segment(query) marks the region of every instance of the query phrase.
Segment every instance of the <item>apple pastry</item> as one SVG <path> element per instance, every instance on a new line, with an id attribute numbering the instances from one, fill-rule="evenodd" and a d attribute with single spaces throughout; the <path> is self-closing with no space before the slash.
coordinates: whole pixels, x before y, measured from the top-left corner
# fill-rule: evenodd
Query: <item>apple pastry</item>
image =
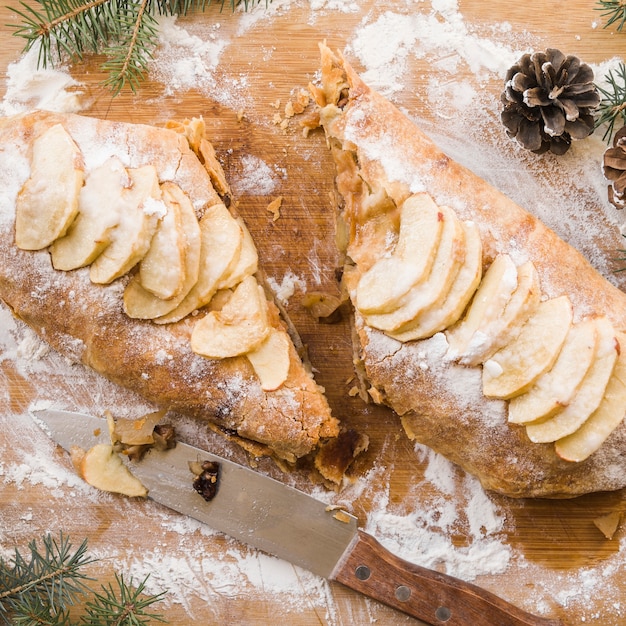
<path id="1" fill-rule="evenodd" d="M 337 168 L 336 185 L 340 196 L 338 236 L 345 258 L 343 283 L 353 306 L 359 364 L 373 399 L 394 409 L 409 437 L 436 450 L 480 478 L 485 487 L 511 496 L 565 497 L 626 486 L 626 344 L 626 295 L 608 282 L 579 253 L 528 212 L 444 154 L 390 102 L 367 86 L 343 58 L 322 45 L 321 85 L 311 85 L 319 118 L 306 123 L 322 125 Z"/>
<path id="2" fill-rule="evenodd" d="M 223 172 L 205 135 L 202 119 L 161 128 L 112 122 L 80 116 L 39 112 L 0 119 L 0 248 L 2 252 L 0 296 L 17 316 L 36 330 L 52 346 L 71 360 L 84 363 L 111 380 L 133 390 L 159 407 L 208 420 L 213 426 L 257 455 L 268 454 L 289 465 L 332 442 L 335 448 L 343 435 L 307 365 L 301 360 L 289 326 L 266 291 L 260 277 L 256 247 L 242 219 L 229 208 L 229 190 Z M 341 481 L 333 464 L 330 480 Z M 96 453 L 106 462 L 106 449 Z M 316 467 L 325 475 L 323 462 Z"/>

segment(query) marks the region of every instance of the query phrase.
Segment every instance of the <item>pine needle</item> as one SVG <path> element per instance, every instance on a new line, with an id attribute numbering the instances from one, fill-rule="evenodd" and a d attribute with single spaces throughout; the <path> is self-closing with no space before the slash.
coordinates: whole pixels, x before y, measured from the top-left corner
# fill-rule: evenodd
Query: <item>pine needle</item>
<path id="1" fill-rule="evenodd" d="M 27 561 L 16 548 L 15 555 L 10 562 L 0 559 L 0 617 L 6 624 L 63 624 L 67 606 L 73 605 L 88 589 L 84 581 L 91 580 L 81 572 L 81 568 L 94 561 L 86 555 L 87 544 L 85 540 L 74 552 L 68 537 L 60 534 L 58 540 L 49 534 L 42 538 L 43 551 L 34 540 L 28 546 L 30 554 Z"/>
<path id="2" fill-rule="evenodd" d="M 606 88 L 596 86 L 602 97 L 598 110 L 599 114 L 596 121 L 596 128 L 606 124 L 606 129 L 603 135 L 603 140 L 610 140 L 615 131 L 617 130 L 616 125 L 621 121 L 620 126 L 626 123 L 626 65 L 621 61 L 614 73 L 611 69 L 605 77 L 607 84 Z"/>
<path id="3" fill-rule="evenodd" d="M 96 593 L 93 600 L 87 603 L 87 616 L 82 618 L 82 623 L 91 626 L 101 626 L 108 624 L 119 626 L 140 626 L 146 624 L 151 620 L 163 622 L 163 618 L 156 614 L 148 613 L 145 609 L 162 598 L 163 593 L 155 596 L 147 596 L 143 594 L 148 577 L 143 580 L 136 589 L 132 587 L 132 577 L 129 584 L 125 583 L 123 577 L 116 574 L 115 578 L 117 589 L 111 584 L 102 587 L 102 593 Z"/>
<path id="4" fill-rule="evenodd" d="M 616 31 L 621 31 L 626 23 L 626 3 L 622 0 L 599 0 L 596 10 L 602 11 L 602 15 L 606 18 L 604 29 L 614 24 L 617 24 Z"/>
<path id="5" fill-rule="evenodd" d="M 88 597 L 80 623 L 92 626 L 140 626 L 151 621 L 166 621 L 159 615 L 147 612 L 146 608 L 163 598 L 165 592 L 154 595 L 144 594 L 148 576 L 134 589 L 131 581 L 127 584 L 121 575 L 115 574 L 116 585 L 102 586 L 102 593 L 92 592 L 85 582 L 92 580 L 83 573 L 81 569 L 97 560 L 88 557 L 86 540 L 74 551 L 68 537 L 61 533 L 58 538 L 47 535 L 42 538 L 43 549 L 33 540 L 28 546 L 29 555 L 26 559 L 17 548 L 13 558 L 9 560 L 0 559 L 0 624 L 15 626 L 67 626 L 71 624 L 69 607 L 78 604 Z"/>

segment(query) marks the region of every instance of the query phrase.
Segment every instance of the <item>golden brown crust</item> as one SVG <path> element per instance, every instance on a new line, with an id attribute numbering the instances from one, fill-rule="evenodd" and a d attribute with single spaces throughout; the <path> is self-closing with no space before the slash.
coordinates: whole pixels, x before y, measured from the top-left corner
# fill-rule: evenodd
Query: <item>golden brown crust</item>
<path id="1" fill-rule="evenodd" d="M 486 267 L 498 253 L 509 253 L 518 265 L 530 260 L 535 263 L 545 296 L 569 295 L 577 318 L 605 313 L 619 332 L 626 327 L 626 296 L 595 271 L 583 256 L 532 215 L 480 178 L 445 155 L 398 109 L 364 84 L 347 62 L 322 45 L 323 88 L 316 93 L 321 119 L 338 166 L 337 185 L 345 200 L 341 211 L 349 234 L 348 255 L 369 254 L 373 247 L 372 222 L 362 215 L 363 200 L 370 191 L 383 188 L 397 206 L 412 193 L 426 190 L 438 204 L 452 207 L 461 219 L 477 223 L 483 243 L 483 262 Z M 579 464 L 560 460 L 551 444 L 531 444 L 523 429 L 507 423 L 504 401 L 486 399 L 481 392 L 481 369 L 463 367 L 446 360 L 443 334 L 426 340 L 401 343 L 366 325 L 357 311 L 356 325 L 361 355 L 370 383 L 379 390 L 385 402 L 402 417 L 403 426 L 410 437 L 433 448 L 479 477 L 486 487 L 514 496 L 567 497 L 594 491 L 622 489 L 626 484 L 626 425 L 624 421 L 595 454 Z M 359 246 L 360 239 L 371 242 L 366 246 Z M 367 266 L 367 258 L 358 261 Z"/>
<path id="2" fill-rule="evenodd" d="M 189 147 L 184 135 L 171 130 L 40 112 L 33 114 L 0 120 L 0 184 L 3 198 L 0 207 L 0 296 L 18 317 L 34 328 L 50 345 L 72 360 L 86 364 L 109 379 L 136 392 L 157 405 L 214 422 L 221 429 L 258 443 L 278 458 L 291 462 L 314 451 L 321 440 L 338 435 L 338 421 L 331 416 L 327 402 L 292 346 L 288 379 L 274 392 L 263 391 L 249 361 L 244 357 L 213 360 L 193 354 L 188 341 L 195 317 L 190 316 L 176 323 L 163 325 L 129 318 L 123 311 L 122 296 L 126 278 L 119 279 L 110 285 L 95 285 L 90 282 L 88 268 L 65 272 L 53 270 L 48 250 L 33 253 L 19 250 L 14 243 L 15 199 L 29 172 L 29 148 L 32 138 L 52 124 L 61 122 L 83 152 L 87 168 L 100 164 L 113 153 L 129 168 L 151 163 L 156 167 L 161 182 L 171 179 L 189 195 L 199 218 L 205 208 L 221 200 L 212 185 L 206 170 Z M 272 325 L 283 327 L 276 308 L 269 307 Z"/>

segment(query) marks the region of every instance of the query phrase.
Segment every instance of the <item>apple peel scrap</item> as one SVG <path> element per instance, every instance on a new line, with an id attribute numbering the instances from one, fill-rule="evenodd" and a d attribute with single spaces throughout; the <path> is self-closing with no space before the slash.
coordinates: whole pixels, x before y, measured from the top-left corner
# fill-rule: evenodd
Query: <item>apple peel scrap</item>
<path id="1" fill-rule="evenodd" d="M 288 336 L 273 326 L 266 297 L 256 278 L 258 259 L 256 247 L 243 221 L 232 214 L 222 202 L 196 209 L 181 187 L 169 180 L 161 181 L 155 166 L 148 164 L 135 168 L 126 167 L 120 158 L 112 157 L 87 171 L 81 151 L 63 125 L 58 122 L 34 138 L 30 176 L 19 193 L 16 206 L 16 245 L 23 250 L 40 250 L 48 247 L 54 268 L 63 272 L 88 267 L 91 283 L 105 285 L 127 275 L 123 298 L 124 311 L 129 317 L 159 324 L 174 323 L 207 306 L 219 309 L 197 317 L 191 339 L 191 350 L 206 358 L 223 359 L 250 354 L 248 359 L 264 390 L 276 390 L 287 378 L 291 354 Z M 192 120 L 177 131 L 184 132 L 190 146 L 209 169 L 214 187 L 219 193 L 228 191 L 211 146 L 203 137 L 203 121 Z M 213 304 L 230 292 L 230 298 L 221 308 Z"/>
<path id="2" fill-rule="evenodd" d="M 401 342 L 431 337 L 441 331 L 445 332 L 448 345 L 447 359 L 462 366 L 482 368 L 482 390 L 485 397 L 507 401 L 510 428 L 524 428 L 530 442 L 553 445 L 556 453 L 563 461 L 582 462 L 598 449 L 623 420 L 626 413 L 626 356 L 619 348 L 626 345 L 626 335 L 616 332 L 607 317 L 599 316 L 577 319 L 567 294 L 548 297 L 542 292 L 539 275 L 531 260 L 518 264 L 506 253 L 497 254 L 488 267 L 483 269 L 480 234 L 473 224 L 460 222 L 452 209 L 438 206 L 428 194 L 419 192 L 392 209 L 399 213 L 399 225 L 386 236 L 396 244 L 377 250 L 378 258 L 372 258 L 364 243 L 355 242 L 348 251 L 357 267 L 346 273 L 346 285 L 366 324 Z M 380 213 L 389 213 L 389 199 L 384 195 L 371 193 L 370 198 L 378 197 L 379 212 L 369 206 L 368 214 L 376 215 L 380 223 L 393 226 L 393 220 L 381 220 Z"/>

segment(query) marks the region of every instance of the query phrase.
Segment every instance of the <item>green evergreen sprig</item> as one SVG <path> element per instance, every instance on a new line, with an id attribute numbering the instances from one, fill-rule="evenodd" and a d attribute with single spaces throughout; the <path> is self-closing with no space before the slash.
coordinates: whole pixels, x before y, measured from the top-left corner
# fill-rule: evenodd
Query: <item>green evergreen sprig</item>
<path id="1" fill-rule="evenodd" d="M 185 15 L 193 11 L 203 11 L 211 4 L 211 0 L 88 0 L 31 0 L 30 4 L 24 0 L 20 0 L 20 8 L 7 7 L 22 19 L 21 23 L 8 25 L 13 29 L 13 35 L 26 39 L 25 51 L 30 50 L 35 44 L 39 44 L 38 66 L 44 68 L 68 58 L 70 62 L 81 61 L 86 53 L 103 53 L 107 59 L 101 67 L 109 77 L 103 82 L 116 95 L 127 85 L 134 92 L 146 75 L 149 62 L 158 44 L 158 15 L 171 16 Z M 247 11 L 249 5 L 260 4 L 261 0 L 229 0 L 232 12 L 242 4 Z M 225 6 L 227 0 L 221 0 L 221 9 Z"/>
<path id="2" fill-rule="evenodd" d="M 28 546 L 29 555 L 26 559 L 16 547 L 14 557 L 8 561 L 0 558 L 0 623 L 15 626 L 71 626 L 78 623 L 91 626 L 140 626 L 153 621 L 165 621 L 160 615 L 147 612 L 147 607 L 162 599 L 164 593 L 153 595 L 144 594 L 147 577 L 135 589 L 132 579 L 127 584 L 121 575 L 115 575 L 116 588 L 111 584 L 102 587 L 102 593 L 92 592 L 86 582 L 95 580 L 83 574 L 83 568 L 97 560 L 88 556 L 86 540 L 74 551 L 68 537 L 60 533 L 58 539 L 48 534 L 42 538 L 42 549 L 34 539 Z M 71 622 L 70 607 L 78 604 L 88 598 L 79 622 Z"/>
<path id="3" fill-rule="evenodd" d="M 94 594 L 93 600 L 86 603 L 87 616 L 82 618 L 82 623 L 91 626 L 101 626 L 105 624 L 133 626 L 141 626 L 150 622 L 150 620 L 161 622 L 165 621 L 160 615 L 146 612 L 148 607 L 161 599 L 164 593 L 153 596 L 144 595 L 145 585 L 147 578 L 142 581 L 137 588 L 132 587 L 132 578 L 129 584 L 125 583 L 123 576 L 115 574 L 116 588 L 111 583 L 106 587 L 102 587 L 103 592 Z"/>
<path id="4" fill-rule="evenodd" d="M 617 24 L 616 29 L 620 32 L 626 23 L 626 2 L 623 0 L 598 0 L 598 6 L 595 8 L 603 13 L 602 14 L 606 21 L 604 27 L 606 28 L 614 24 Z"/>
<path id="5" fill-rule="evenodd" d="M 86 554 L 87 543 L 83 542 L 76 551 L 72 551 L 69 539 L 62 534 L 58 539 L 48 535 L 43 538 L 43 551 L 34 540 L 29 544 L 30 558 L 25 559 L 17 548 L 11 563 L 0 558 L 0 617 L 6 624 L 67 624 L 67 607 L 75 604 L 77 600 L 87 589 L 85 582 L 88 578 L 80 572 L 82 567 L 93 561 Z"/>
<path id="6" fill-rule="evenodd" d="M 610 70 L 605 77 L 607 86 L 603 87 L 596 85 L 602 97 L 598 110 L 598 115 L 596 121 L 596 128 L 606 124 L 606 129 L 603 135 L 603 140 L 610 140 L 615 130 L 617 130 L 616 125 L 621 126 L 626 123 L 626 65 L 621 61 L 615 70 Z"/>

